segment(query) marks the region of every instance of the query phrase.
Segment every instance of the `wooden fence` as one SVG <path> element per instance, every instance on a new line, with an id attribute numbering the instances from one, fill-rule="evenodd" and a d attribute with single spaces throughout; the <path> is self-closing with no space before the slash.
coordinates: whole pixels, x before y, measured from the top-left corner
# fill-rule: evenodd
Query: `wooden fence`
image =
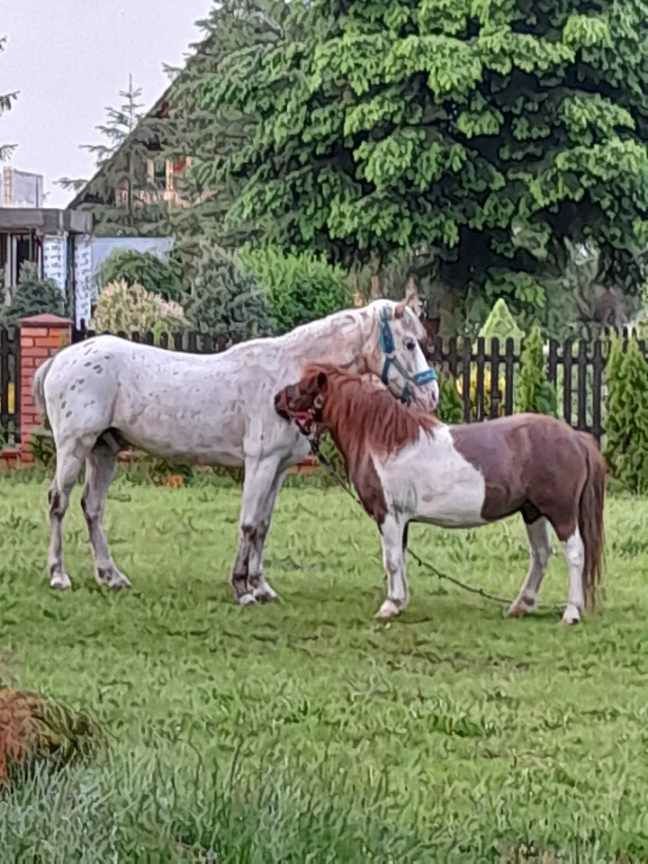
<path id="1" fill-rule="evenodd" d="M 515 389 L 520 367 L 520 355 L 511 338 L 502 343 L 498 340 L 444 338 L 438 335 L 430 340 L 427 352 L 429 360 L 441 376 L 453 374 L 462 397 L 465 422 L 476 422 L 513 413 L 515 406 Z M 573 427 L 591 432 L 600 441 L 604 433 L 604 408 L 606 395 L 604 369 L 610 345 L 610 332 L 604 332 L 600 338 L 548 342 L 545 347 L 549 380 L 557 387 L 559 414 Z M 20 428 L 20 353 L 18 328 L 0 328 L 0 436 L 5 444 L 19 439 Z M 227 340 L 194 332 L 183 332 L 162 336 L 156 341 L 152 332 L 115 334 L 132 341 L 154 344 L 180 351 L 211 353 L 227 348 Z M 81 341 L 96 334 L 82 326 L 72 331 L 73 342 Z M 648 349 L 641 340 L 639 346 L 648 358 Z M 630 335 L 624 330 L 621 334 L 626 340 Z"/>
<path id="2" fill-rule="evenodd" d="M 12 328 L 0 327 L 0 444 L 13 446 L 20 436 L 19 423 L 20 378 L 19 363 L 19 328 Z"/>
<path id="3" fill-rule="evenodd" d="M 514 413 L 515 403 L 515 387 L 520 368 L 520 354 L 511 338 L 502 345 L 497 338 L 487 341 L 482 338 L 476 340 L 451 338 L 446 340 L 437 335 L 427 353 L 431 364 L 443 375 L 451 374 L 456 379 L 463 403 L 465 422 L 476 422 Z M 546 347 L 547 375 L 557 392 L 559 416 L 572 426 L 592 433 L 600 441 L 604 432 L 603 423 L 603 407 L 605 398 L 604 377 L 603 373 L 610 345 L 609 339 L 577 340 L 568 339 L 561 343 L 551 340 Z M 640 342 L 645 355 L 645 346 Z"/>

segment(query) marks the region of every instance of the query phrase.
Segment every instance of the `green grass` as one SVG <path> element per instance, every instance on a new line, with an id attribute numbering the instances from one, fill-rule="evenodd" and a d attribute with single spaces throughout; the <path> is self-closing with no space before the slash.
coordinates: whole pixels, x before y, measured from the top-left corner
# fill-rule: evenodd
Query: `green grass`
<path id="1" fill-rule="evenodd" d="M 615 498 L 608 501 L 608 580 L 604 610 L 578 628 L 562 628 L 553 610 L 523 621 L 502 619 L 501 608 L 449 587 L 410 564 L 411 605 L 403 617 L 385 627 L 372 619 L 383 597 L 378 535 L 372 523 L 343 493 L 303 484 L 282 490 L 268 547 L 267 572 L 283 603 L 243 610 L 232 604 L 227 578 L 235 546 L 239 491 L 223 482 L 173 491 L 119 480 L 113 487 L 107 520 L 115 558 L 134 583 L 132 592 L 111 596 L 95 586 L 77 492 L 67 526 L 67 560 L 75 590 L 60 596 L 46 587 L 46 483 L 11 477 L 0 482 L 0 677 L 94 712 L 112 737 L 109 755 L 53 775 L 43 768 L 0 800 L 0 861 L 76 862 L 171 861 L 266 862 L 627 862 L 648 860 L 648 698 L 647 614 L 648 500 Z M 505 596 L 514 595 L 527 569 L 523 525 L 512 521 L 476 531 L 447 532 L 415 525 L 409 535 L 413 547 L 443 570 Z M 566 569 L 558 555 L 546 579 L 542 599 L 552 605 L 566 600 Z"/>

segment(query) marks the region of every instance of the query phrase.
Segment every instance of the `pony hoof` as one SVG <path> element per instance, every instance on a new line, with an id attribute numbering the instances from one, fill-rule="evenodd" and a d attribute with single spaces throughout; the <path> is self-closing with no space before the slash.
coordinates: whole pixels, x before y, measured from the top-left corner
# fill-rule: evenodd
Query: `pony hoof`
<path id="1" fill-rule="evenodd" d="M 376 613 L 375 618 L 381 620 L 388 620 L 395 617 L 400 613 L 400 609 L 397 604 L 390 600 L 386 600 L 382 605 L 378 612 Z"/>
<path id="2" fill-rule="evenodd" d="M 267 603 L 280 600 L 279 596 L 272 588 L 267 587 L 263 588 L 256 588 L 253 592 L 253 598 L 258 602 L 263 603 Z"/>
<path id="3" fill-rule="evenodd" d="M 246 593 L 241 595 L 237 599 L 238 605 L 243 606 L 248 606 L 256 604 L 257 601 L 255 597 L 252 593 Z"/>
<path id="4" fill-rule="evenodd" d="M 53 575 L 50 580 L 50 588 L 61 591 L 68 590 L 71 588 L 71 581 L 67 573 L 58 573 L 60 574 Z"/>
<path id="5" fill-rule="evenodd" d="M 533 612 L 533 607 L 527 606 L 523 604 L 516 604 L 512 604 L 507 613 L 507 617 L 519 618 L 524 617 Z"/>

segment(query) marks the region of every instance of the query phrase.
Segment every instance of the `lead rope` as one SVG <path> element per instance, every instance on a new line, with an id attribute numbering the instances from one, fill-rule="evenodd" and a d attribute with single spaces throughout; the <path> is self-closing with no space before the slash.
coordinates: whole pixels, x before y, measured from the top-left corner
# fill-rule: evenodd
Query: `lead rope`
<path id="1" fill-rule="evenodd" d="M 500 605 L 510 606 L 512 601 L 486 591 L 484 589 L 472 586 L 440 570 L 427 560 L 423 559 L 408 545 L 406 549 L 417 565 L 430 571 L 441 581 L 448 581 L 465 591 L 479 596 L 484 599 Z M 306 435 L 312 453 L 324 467 L 337 484 L 348 494 L 355 503 L 364 508 L 362 503 L 352 490 L 349 484 L 338 473 L 328 458 L 321 453 L 318 442 L 314 436 Z M 563 607 L 555 606 L 545 606 L 545 604 L 537 604 L 535 608 L 549 608 L 561 611 Z"/>

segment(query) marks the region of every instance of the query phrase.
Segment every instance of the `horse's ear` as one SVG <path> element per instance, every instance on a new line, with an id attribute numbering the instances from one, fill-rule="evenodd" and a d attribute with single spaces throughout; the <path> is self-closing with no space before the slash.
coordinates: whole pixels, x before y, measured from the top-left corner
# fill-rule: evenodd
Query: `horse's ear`
<path id="1" fill-rule="evenodd" d="M 394 312 L 394 318 L 399 319 L 403 317 L 405 310 L 406 302 L 401 302 L 396 305 Z"/>
<path id="2" fill-rule="evenodd" d="M 420 317 L 423 311 L 423 306 L 418 293 L 414 280 L 411 276 L 406 287 L 406 292 L 404 300 L 399 306 L 407 306 L 413 310 L 417 317 Z"/>

